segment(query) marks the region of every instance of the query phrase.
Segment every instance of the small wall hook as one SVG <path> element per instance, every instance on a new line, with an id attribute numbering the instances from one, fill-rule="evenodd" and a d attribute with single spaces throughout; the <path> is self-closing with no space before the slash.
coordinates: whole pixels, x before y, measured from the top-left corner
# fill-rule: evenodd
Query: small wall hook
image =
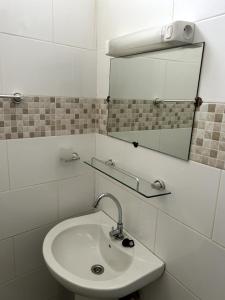
<path id="1" fill-rule="evenodd" d="M 76 151 L 75 153 L 72 148 L 61 148 L 60 151 L 60 159 L 65 162 L 68 162 L 80 160 L 80 156 L 79 155 Z"/>
<path id="2" fill-rule="evenodd" d="M 5 99 L 10 99 L 14 102 L 12 103 L 19 104 L 20 104 L 23 99 L 23 97 L 21 93 L 16 92 L 11 95 L 6 94 L 2 95 L 1 93 L 0 98 Z"/>
<path id="3" fill-rule="evenodd" d="M 153 105 L 158 106 L 163 103 L 163 100 L 160 100 L 160 98 L 155 98 L 153 101 Z"/>
<path id="4" fill-rule="evenodd" d="M 78 153 L 77 152 L 73 152 L 72 155 L 72 160 L 80 160 L 80 157 Z"/>
<path id="5" fill-rule="evenodd" d="M 164 181 L 160 180 L 156 180 L 152 183 L 151 184 L 152 188 L 158 190 L 165 190 L 166 189 L 166 185 L 165 185 Z"/>
<path id="6" fill-rule="evenodd" d="M 115 167 L 115 162 L 111 159 L 110 159 L 106 161 L 105 164 L 106 165 L 111 167 Z"/>

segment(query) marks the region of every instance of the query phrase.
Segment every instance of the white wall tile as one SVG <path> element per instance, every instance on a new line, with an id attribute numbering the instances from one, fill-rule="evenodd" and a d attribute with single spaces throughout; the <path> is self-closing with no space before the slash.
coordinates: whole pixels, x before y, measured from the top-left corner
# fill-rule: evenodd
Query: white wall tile
<path id="1" fill-rule="evenodd" d="M 54 300 L 75 300 L 74 297 L 74 293 L 71 292 L 63 287 L 64 286 L 59 286 L 59 297 L 55 299 L 51 299 Z M 51 300 L 50 298 L 49 300 Z"/>
<path id="2" fill-rule="evenodd" d="M 221 279 L 225 277 L 225 249 L 218 246 L 208 239 L 197 233 L 191 229 L 185 226 L 166 215 L 160 212 L 158 222 L 156 238 L 156 254 L 165 261 L 169 273 L 170 273 L 192 291 L 196 295 L 200 298 L 206 300 L 220 300 L 224 298 L 225 290 L 224 281 Z"/>
<path id="3" fill-rule="evenodd" d="M 53 222 L 57 219 L 57 195 L 57 183 L 50 183 L 25 189 L 6 192 L 0 193 L 0 239 L 15 235 L 22 232 L 30 230 L 36 227 Z M 21 172 L 24 169 L 20 169 Z"/>
<path id="4" fill-rule="evenodd" d="M 16 275 L 20 276 L 39 268 L 44 265 L 44 262 L 42 252 L 43 241 L 45 237 L 48 232 L 54 225 L 48 225 L 37 229 L 18 235 L 14 238 L 15 250 L 15 259 Z"/>
<path id="5" fill-rule="evenodd" d="M 3 77 L 2 68 L 1 55 L 0 57 L 0 92 L 3 93 Z"/>
<path id="6" fill-rule="evenodd" d="M 0 7 L 0 32 L 5 32 L 10 34 L 14 34 L 24 36 L 28 36 L 34 38 L 45 40 L 52 40 L 52 0 L 19 0 L 21 1 L 13 0 L 1 0 Z"/>
<path id="7" fill-rule="evenodd" d="M 14 278 L 15 273 L 13 247 L 13 240 L 11 239 L 7 239 L 0 242 L 0 284 L 2 284 L 5 282 L 10 280 Z"/>
<path id="8" fill-rule="evenodd" d="M 91 98 L 92 97 L 96 98 L 97 80 L 97 74 L 96 76 L 97 70 L 97 62 L 96 51 L 90 50 L 76 49 L 75 52 L 75 61 L 77 58 L 78 62 L 78 68 L 74 67 L 74 72 L 77 72 L 77 74 L 79 82 L 79 86 L 80 96 L 83 97 L 87 97 Z"/>
<path id="9" fill-rule="evenodd" d="M 154 248 L 155 231 L 156 227 L 157 211 L 155 208 L 139 199 L 132 194 L 125 188 L 121 187 L 121 185 L 110 180 L 105 176 L 100 175 L 96 172 L 96 198 L 99 194 L 108 192 L 116 196 L 120 203 L 122 207 L 123 211 L 123 222 L 125 227 L 131 235 L 135 237 L 147 247 L 153 250 Z M 106 198 L 102 202 L 100 206 L 103 210 L 116 220 L 118 219 L 118 213 L 116 208 L 114 204 L 111 200 Z"/>
<path id="10" fill-rule="evenodd" d="M 72 216 L 81 214 L 93 208 L 94 198 L 94 179 L 93 172 L 90 171 L 90 173 L 80 176 L 65 180 L 59 182 L 59 216 L 62 218 L 70 217 Z"/>
<path id="11" fill-rule="evenodd" d="M 218 200 L 216 214 L 214 227 L 213 236 L 213 240 L 214 240 L 219 243 L 225 247 L 225 171 L 223 171 L 221 177 L 220 188 L 218 196 Z"/>
<path id="12" fill-rule="evenodd" d="M 9 182 L 8 165 L 7 150 L 7 146 L 6 141 L 0 141 L 0 191 L 3 191 L 8 190 L 9 186 Z"/>
<path id="13" fill-rule="evenodd" d="M 151 299 L 158 300 L 196 300 L 198 299 L 194 296 L 183 286 L 169 274 L 166 271 L 163 276 L 158 280 L 147 286 L 141 290 L 141 299 L 143 300 L 147 300 Z"/>
<path id="14" fill-rule="evenodd" d="M 22 284 L 21 279 L 17 279 L 13 281 L 12 281 L 7 284 L 3 286 L 0 286 L 0 299 L 9 300 L 25 300 L 24 290 Z"/>
<path id="15" fill-rule="evenodd" d="M 225 13 L 225 2 L 222 0 L 207 1 L 203 0 L 191 0 L 187 1 L 183 0 L 174 0 L 174 20 L 181 20 L 196 21 L 201 20 Z"/>
<path id="16" fill-rule="evenodd" d="M 173 0 L 165 1 L 161 0 L 157 1 L 141 0 L 133 0 L 132 2 L 129 0 L 106 0 L 97 0 L 97 17 L 98 23 L 97 27 L 98 41 L 98 49 L 104 49 L 106 40 L 125 34 L 143 29 L 149 27 L 166 24 L 172 20 Z"/>
<path id="17" fill-rule="evenodd" d="M 22 283 L 22 285 L 24 289 L 24 300 L 46 300 L 50 299 L 50 298 L 58 295 L 58 283 L 54 280 L 52 276 L 46 268 L 44 268 L 23 278 Z"/>
<path id="18" fill-rule="evenodd" d="M 42 269 L 27 275 L 23 277 L 20 277 L 3 286 L 0 286 L 0 299 L 3 300 L 43 300 L 48 300 L 53 298 L 58 300 L 58 289 L 59 285 L 53 278 L 46 269 L 47 268 L 42 268 Z"/>
<path id="19" fill-rule="evenodd" d="M 10 170 L 11 186 L 15 188 L 66 178 L 76 176 L 85 173 L 90 169 L 82 163 L 82 161 L 94 156 L 95 142 L 95 137 L 91 134 L 86 135 L 66 136 L 42 138 L 13 140 L 8 141 L 9 160 Z M 79 161 L 68 163 L 60 162 L 60 147 L 71 147 L 81 156 L 81 161 Z M 21 174 L 21 169 L 24 172 Z"/>
<path id="20" fill-rule="evenodd" d="M 74 96 L 75 92 L 78 97 L 79 95 L 79 82 L 74 78 L 73 63 L 74 50 L 70 47 L 63 46 L 50 43 L 12 36 L 0 34 L 1 55 L 3 86 L 4 93 L 11 93 L 15 90 L 27 95 L 45 95 L 68 96 Z M 75 72 L 79 72 L 77 68 Z"/>
<path id="21" fill-rule="evenodd" d="M 195 42 L 201 41 L 205 41 L 205 50 L 201 77 L 199 94 L 203 99 L 204 101 L 225 102 L 225 89 L 222 78 L 224 78 L 225 74 L 225 60 L 223 59 L 224 55 L 225 47 L 223 39 L 221 38 L 223 35 L 223 29 L 225 25 L 225 15 L 218 17 L 203 21 L 197 23 L 195 38 Z"/>
<path id="22" fill-rule="evenodd" d="M 99 98 L 103 98 L 108 96 L 109 94 L 109 81 L 110 61 L 110 57 L 105 55 L 105 50 L 101 50 L 97 51 L 97 97 Z"/>
<path id="23" fill-rule="evenodd" d="M 58 0 L 54 0 L 55 16 L 55 35 L 60 39 L 55 41 L 63 45 L 46 42 L 52 40 L 52 6 L 53 0 L 21 0 L 19 3 L 15 0 L 3 0 L 0 5 L 0 32 L 8 33 L 10 34 L 0 34 L 0 44 L 1 48 L 0 59 L 0 90 L 4 93 L 10 93 L 17 91 L 27 95 L 46 95 L 86 97 L 96 97 L 96 50 L 89 51 L 67 46 L 64 44 L 70 44 L 89 49 L 96 49 L 95 18 L 95 0 L 82 0 L 74 1 L 70 0 L 66 1 Z M 25 37 L 32 37 L 40 40 L 33 40 Z"/>
<path id="24" fill-rule="evenodd" d="M 95 0 L 66 0 L 68 1 L 60 0 L 53 0 L 54 14 L 54 37 L 56 42 L 64 44 L 67 44 L 88 49 L 92 49 L 96 48 L 96 41 L 95 18 Z"/>
<path id="25" fill-rule="evenodd" d="M 138 232 L 137 237 L 143 244 L 149 248 L 149 249 L 154 250 L 154 245 L 155 239 L 154 241 L 155 236 L 157 215 L 157 210 L 153 207 L 150 205 L 142 201 L 138 203 L 138 209 L 137 214 L 134 214 L 134 219 L 133 217 L 132 223 L 137 217 L 138 219 Z"/>
<path id="26" fill-rule="evenodd" d="M 97 45 L 98 51 L 97 74 L 97 95 L 102 98 L 108 96 L 109 64 L 109 58 L 105 56 L 105 45 L 106 41 L 121 35 L 140 30 L 150 27 L 162 25 L 172 21 L 173 5 L 173 0 L 166 1 L 132 0 L 134 1 L 126 0 L 121 1 L 119 0 L 97 0 Z"/>
<path id="27" fill-rule="evenodd" d="M 130 144 L 102 135 L 96 135 L 96 156 L 102 159 L 107 159 L 112 158 L 122 168 L 142 177 L 151 182 L 155 179 L 159 178 L 165 181 L 167 187 L 173 194 L 166 196 L 158 197 L 146 200 L 171 215 L 190 226 L 206 235 L 210 236 L 212 229 L 216 199 L 220 176 L 220 170 L 190 161 L 188 162 L 177 159 L 161 154 L 157 152 L 142 148 L 135 148 Z"/>

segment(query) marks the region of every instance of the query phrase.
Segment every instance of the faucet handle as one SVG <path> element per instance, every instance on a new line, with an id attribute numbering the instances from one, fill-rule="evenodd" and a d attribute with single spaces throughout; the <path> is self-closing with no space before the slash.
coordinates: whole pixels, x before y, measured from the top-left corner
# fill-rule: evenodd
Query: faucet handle
<path id="1" fill-rule="evenodd" d="M 109 234 L 110 236 L 110 237 L 121 240 L 125 238 L 124 237 L 122 230 L 121 230 L 122 228 L 117 227 L 116 230 L 113 226 L 112 229 Z"/>
<path id="2" fill-rule="evenodd" d="M 113 225 L 112 228 L 109 234 L 110 234 L 110 236 L 115 238 L 119 233 L 118 229 L 115 229 Z"/>

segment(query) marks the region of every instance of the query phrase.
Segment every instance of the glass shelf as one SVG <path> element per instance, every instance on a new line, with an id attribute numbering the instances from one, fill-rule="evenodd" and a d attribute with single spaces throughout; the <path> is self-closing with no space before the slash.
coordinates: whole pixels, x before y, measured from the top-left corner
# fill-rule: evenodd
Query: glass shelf
<path id="1" fill-rule="evenodd" d="M 151 198 L 165 195 L 172 194 L 166 188 L 158 189 L 154 187 L 153 188 L 153 184 L 139 177 L 138 177 L 131 173 L 120 168 L 116 167 L 112 160 L 104 161 L 97 158 L 93 157 L 90 162 L 86 161 L 85 163 L 96 170 L 97 170 L 113 179 L 126 186 L 130 188 L 139 194 L 147 198 Z"/>

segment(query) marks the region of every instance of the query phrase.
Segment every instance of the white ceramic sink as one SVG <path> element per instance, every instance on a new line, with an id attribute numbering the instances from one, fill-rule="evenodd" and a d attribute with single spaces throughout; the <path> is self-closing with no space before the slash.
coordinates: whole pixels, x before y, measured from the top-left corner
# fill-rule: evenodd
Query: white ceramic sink
<path id="1" fill-rule="evenodd" d="M 160 277 L 164 270 L 164 263 L 140 243 L 125 232 L 131 238 L 136 242 L 134 248 L 124 248 L 121 241 L 112 239 L 108 236 L 112 226 L 117 226 L 104 212 L 98 212 L 92 214 L 75 218 L 69 219 L 55 226 L 47 235 L 44 241 L 43 248 L 44 259 L 52 275 L 64 286 L 75 293 L 88 297 L 116 298 L 122 297 L 141 288 Z M 91 267 L 97 264 L 104 267 L 104 272 L 100 275 L 92 274 Z"/>

